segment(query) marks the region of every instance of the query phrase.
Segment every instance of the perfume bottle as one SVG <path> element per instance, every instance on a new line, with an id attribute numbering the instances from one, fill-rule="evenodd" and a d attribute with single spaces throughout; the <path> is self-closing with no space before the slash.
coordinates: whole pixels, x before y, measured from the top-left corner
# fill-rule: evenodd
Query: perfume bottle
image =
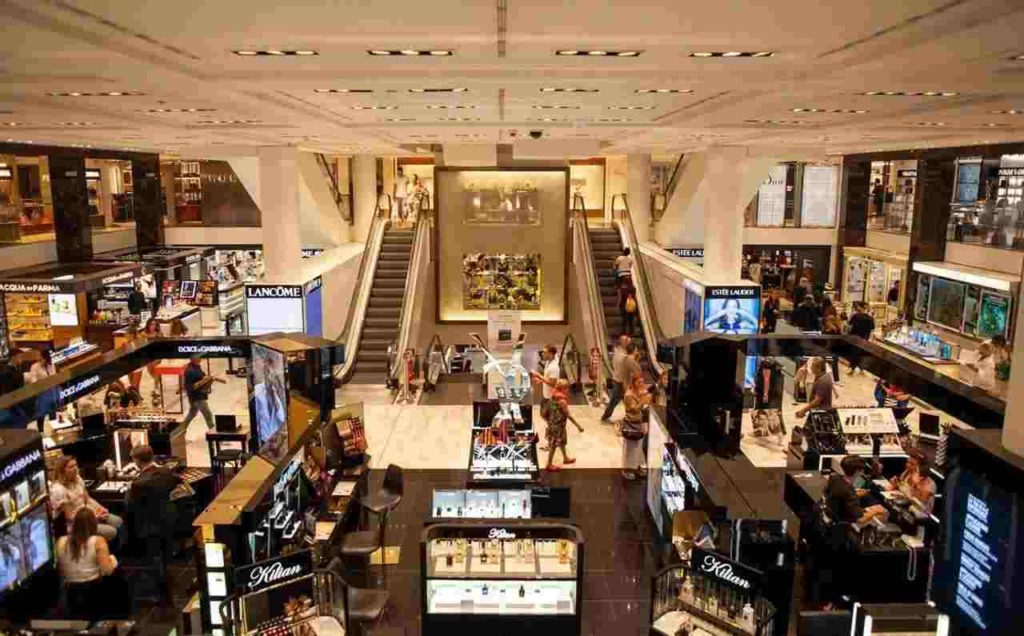
<path id="1" fill-rule="evenodd" d="M 482 592 L 483 596 L 487 596 L 489 593 L 489 589 L 487 585 L 488 584 L 484 584 L 482 590 Z"/>
<path id="2" fill-rule="evenodd" d="M 526 593 L 524 585 L 521 585 L 518 592 L 519 596 L 519 598 L 525 598 Z"/>

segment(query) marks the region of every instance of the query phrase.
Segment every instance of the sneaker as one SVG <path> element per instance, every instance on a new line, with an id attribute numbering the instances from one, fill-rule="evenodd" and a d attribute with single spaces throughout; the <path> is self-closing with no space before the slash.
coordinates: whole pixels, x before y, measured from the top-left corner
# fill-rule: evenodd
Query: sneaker
<path id="1" fill-rule="evenodd" d="M 628 481 L 632 481 L 636 479 L 636 475 L 631 471 L 623 470 L 622 473 L 622 477 Z"/>

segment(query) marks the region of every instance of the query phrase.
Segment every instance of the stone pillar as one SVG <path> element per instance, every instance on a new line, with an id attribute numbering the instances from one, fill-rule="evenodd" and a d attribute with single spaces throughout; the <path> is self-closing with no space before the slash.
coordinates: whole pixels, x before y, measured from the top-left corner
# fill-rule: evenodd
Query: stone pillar
<path id="1" fill-rule="evenodd" d="M 741 273 L 744 229 L 744 212 L 759 184 L 764 180 L 775 160 L 769 157 L 750 156 L 746 148 L 734 148 L 729 147 L 709 150 L 705 167 L 705 176 L 701 186 L 704 191 L 704 269 L 708 282 L 720 282 L 725 283 L 738 281 Z"/>
<path id="2" fill-rule="evenodd" d="M 843 246 L 862 247 L 866 245 L 867 228 L 871 183 L 871 162 L 864 160 L 852 160 L 844 157 L 842 165 L 840 188 L 841 205 L 839 221 L 836 288 L 842 296 L 844 282 L 842 273 L 844 260 Z"/>
<path id="3" fill-rule="evenodd" d="M 641 243 L 650 239 L 651 209 L 651 158 L 650 154 L 629 154 L 627 158 L 627 185 L 628 201 L 634 226 L 638 239 Z"/>
<path id="4" fill-rule="evenodd" d="M 1013 351 L 1011 359 L 1011 372 L 1007 389 L 1007 404 L 1003 423 L 1002 436 L 1002 445 L 1008 450 L 1024 458 L 1024 287 L 1016 300 L 1016 324 L 1013 336 Z"/>
<path id="5" fill-rule="evenodd" d="M 161 180 L 159 158 L 156 154 L 133 158 L 131 162 L 133 210 L 135 221 L 136 241 L 138 249 L 150 249 L 164 244 L 164 230 L 163 215 L 164 209 L 161 199 Z"/>
<path id="6" fill-rule="evenodd" d="M 944 261 L 947 235 L 947 228 L 951 211 L 950 204 L 952 200 L 956 168 L 954 158 L 933 158 L 918 160 L 916 192 L 906 277 L 907 282 L 904 295 L 904 305 L 900 309 L 904 315 L 911 315 L 917 292 L 916 275 L 911 275 L 913 263 L 921 261 Z"/>
<path id="7" fill-rule="evenodd" d="M 352 158 L 353 207 L 354 223 L 353 241 L 365 242 L 368 236 L 378 196 L 376 181 L 376 158 L 369 155 L 357 155 Z"/>
<path id="8" fill-rule="evenodd" d="M 90 225 L 88 195 L 85 177 L 85 162 L 83 156 L 71 154 L 56 154 L 48 156 L 50 186 L 53 208 L 56 243 L 58 262 L 87 262 L 93 259 L 92 229 Z"/>
<path id="9" fill-rule="evenodd" d="M 294 276 L 301 266 L 301 239 L 298 215 L 299 207 L 299 174 L 297 162 L 297 149 L 275 147 L 260 149 L 259 154 L 259 182 L 265 258 L 267 278 L 276 281 L 300 283 L 305 281 L 292 281 L 289 277 Z"/>

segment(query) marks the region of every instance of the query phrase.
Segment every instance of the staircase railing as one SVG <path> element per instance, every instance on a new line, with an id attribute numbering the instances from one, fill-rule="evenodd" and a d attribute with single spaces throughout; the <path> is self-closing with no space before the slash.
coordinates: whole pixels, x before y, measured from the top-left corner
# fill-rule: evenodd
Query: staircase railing
<path id="1" fill-rule="evenodd" d="M 347 222 L 351 224 L 353 219 L 350 196 L 348 194 L 342 193 L 338 183 L 338 179 L 336 168 L 332 167 L 330 160 L 321 153 L 315 153 L 316 160 L 327 180 L 327 183 L 335 203 L 343 219 Z"/>
<path id="2" fill-rule="evenodd" d="M 599 349 L 603 372 L 607 377 L 611 377 L 612 371 L 607 344 L 607 328 L 599 285 L 599 281 L 594 264 L 585 205 L 581 195 L 574 195 L 572 209 L 573 231 L 576 243 L 579 247 L 579 258 L 576 266 L 583 269 L 578 271 L 578 278 L 585 293 L 587 324 L 591 325 L 594 331 L 590 338 L 590 347 Z"/>
<path id="3" fill-rule="evenodd" d="M 656 374 L 660 374 L 664 369 L 657 360 L 657 343 L 665 338 L 657 319 L 655 305 L 651 291 L 651 281 L 642 255 L 625 194 L 618 194 L 612 196 L 611 205 L 613 223 L 617 224 L 624 245 L 630 248 L 635 271 L 634 286 L 637 290 L 638 312 L 646 336 L 645 340 L 651 365 Z M 616 211 L 615 204 L 617 199 L 621 199 L 622 208 Z"/>
<path id="4" fill-rule="evenodd" d="M 413 245 L 411 250 L 408 273 L 406 278 L 399 324 L 398 345 L 397 350 L 400 356 L 410 347 L 411 330 L 414 319 L 419 313 L 415 310 L 416 300 L 423 295 L 417 293 L 422 275 L 430 258 L 430 244 L 432 221 L 432 216 L 420 208 L 417 215 Z M 402 365 L 396 365 L 391 371 L 391 378 L 397 378 Z"/>
<path id="5" fill-rule="evenodd" d="M 391 203 L 389 195 L 381 195 L 377 201 L 365 248 L 361 258 L 356 278 L 357 291 L 355 297 L 349 306 L 345 329 L 337 339 L 345 344 L 345 362 L 334 374 L 344 382 L 352 373 L 360 342 L 370 294 L 372 289 L 384 235 L 390 218 Z M 381 205 L 381 201 L 386 198 L 387 213 Z"/>

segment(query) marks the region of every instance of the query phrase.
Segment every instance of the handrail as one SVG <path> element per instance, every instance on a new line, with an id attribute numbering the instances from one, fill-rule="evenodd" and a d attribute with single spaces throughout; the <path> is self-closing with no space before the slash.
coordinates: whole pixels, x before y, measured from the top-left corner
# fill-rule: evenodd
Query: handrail
<path id="1" fill-rule="evenodd" d="M 608 354 L 607 329 L 603 307 L 603 302 L 598 284 L 598 278 L 593 262 L 593 253 L 590 241 L 589 230 L 585 204 L 582 195 L 574 195 L 572 209 L 574 231 L 582 253 L 582 257 L 577 265 L 582 264 L 584 284 L 590 323 L 594 328 L 594 342 L 590 344 L 599 350 L 603 369 L 607 377 L 611 377 L 612 373 L 611 361 Z M 580 205 L 575 205 L 578 200 Z"/>
<path id="2" fill-rule="evenodd" d="M 635 256 L 632 260 L 637 274 L 634 278 L 634 286 L 637 290 L 638 311 L 644 330 L 649 359 L 653 370 L 658 376 L 665 370 L 657 360 L 657 343 L 665 339 L 657 320 L 655 306 L 651 292 L 651 282 L 639 247 L 639 243 L 632 220 L 625 194 L 612 195 L 611 206 L 613 222 L 617 222 L 623 242 Z M 616 220 L 615 201 L 620 196 L 622 200 L 623 207 Z"/>
<path id="3" fill-rule="evenodd" d="M 682 152 L 677 160 L 666 186 L 664 193 L 666 197 L 666 206 L 678 182 L 678 181 L 682 173 L 682 169 L 685 157 L 687 156 Z"/>
<path id="4" fill-rule="evenodd" d="M 349 195 L 342 193 L 338 184 L 336 171 L 332 170 L 329 162 L 325 155 L 321 153 L 314 153 L 317 162 L 326 176 L 328 185 L 335 203 L 343 219 L 348 222 L 352 222 L 352 213 Z"/>
<path id="5" fill-rule="evenodd" d="M 562 376 L 569 380 L 572 385 L 582 384 L 582 368 L 580 351 L 575 339 L 571 333 L 567 333 L 563 341 L 560 355 L 559 356 L 559 367 Z M 571 360 L 575 360 L 575 378 L 573 378 L 568 367 Z"/>
<path id="6" fill-rule="evenodd" d="M 409 347 L 413 318 L 416 314 L 413 309 L 420 279 L 421 271 L 426 268 L 420 266 L 420 260 L 425 257 L 429 258 L 429 241 L 431 234 L 431 217 L 420 208 L 417 213 L 414 241 L 410 256 L 410 264 L 404 288 L 402 306 L 400 314 L 398 341 L 398 352 L 401 357 Z M 390 378 L 397 378 L 402 365 L 395 365 L 390 374 Z"/>
<path id="7" fill-rule="evenodd" d="M 381 213 L 380 196 L 378 198 L 365 248 L 361 258 L 356 278 L 358 291 L 349 307 L 345 329 L 336 339 L 345 343 L 345 362 L 334 375 L 344 381 L 352 372 L 362 332 L 369 296 L 372 289 L 384 233 L 389 222 L 390 213 L 386 216 Z M 388 198 L 388 208 L 390 211 L 390 196 L 380 195 Z"/>

